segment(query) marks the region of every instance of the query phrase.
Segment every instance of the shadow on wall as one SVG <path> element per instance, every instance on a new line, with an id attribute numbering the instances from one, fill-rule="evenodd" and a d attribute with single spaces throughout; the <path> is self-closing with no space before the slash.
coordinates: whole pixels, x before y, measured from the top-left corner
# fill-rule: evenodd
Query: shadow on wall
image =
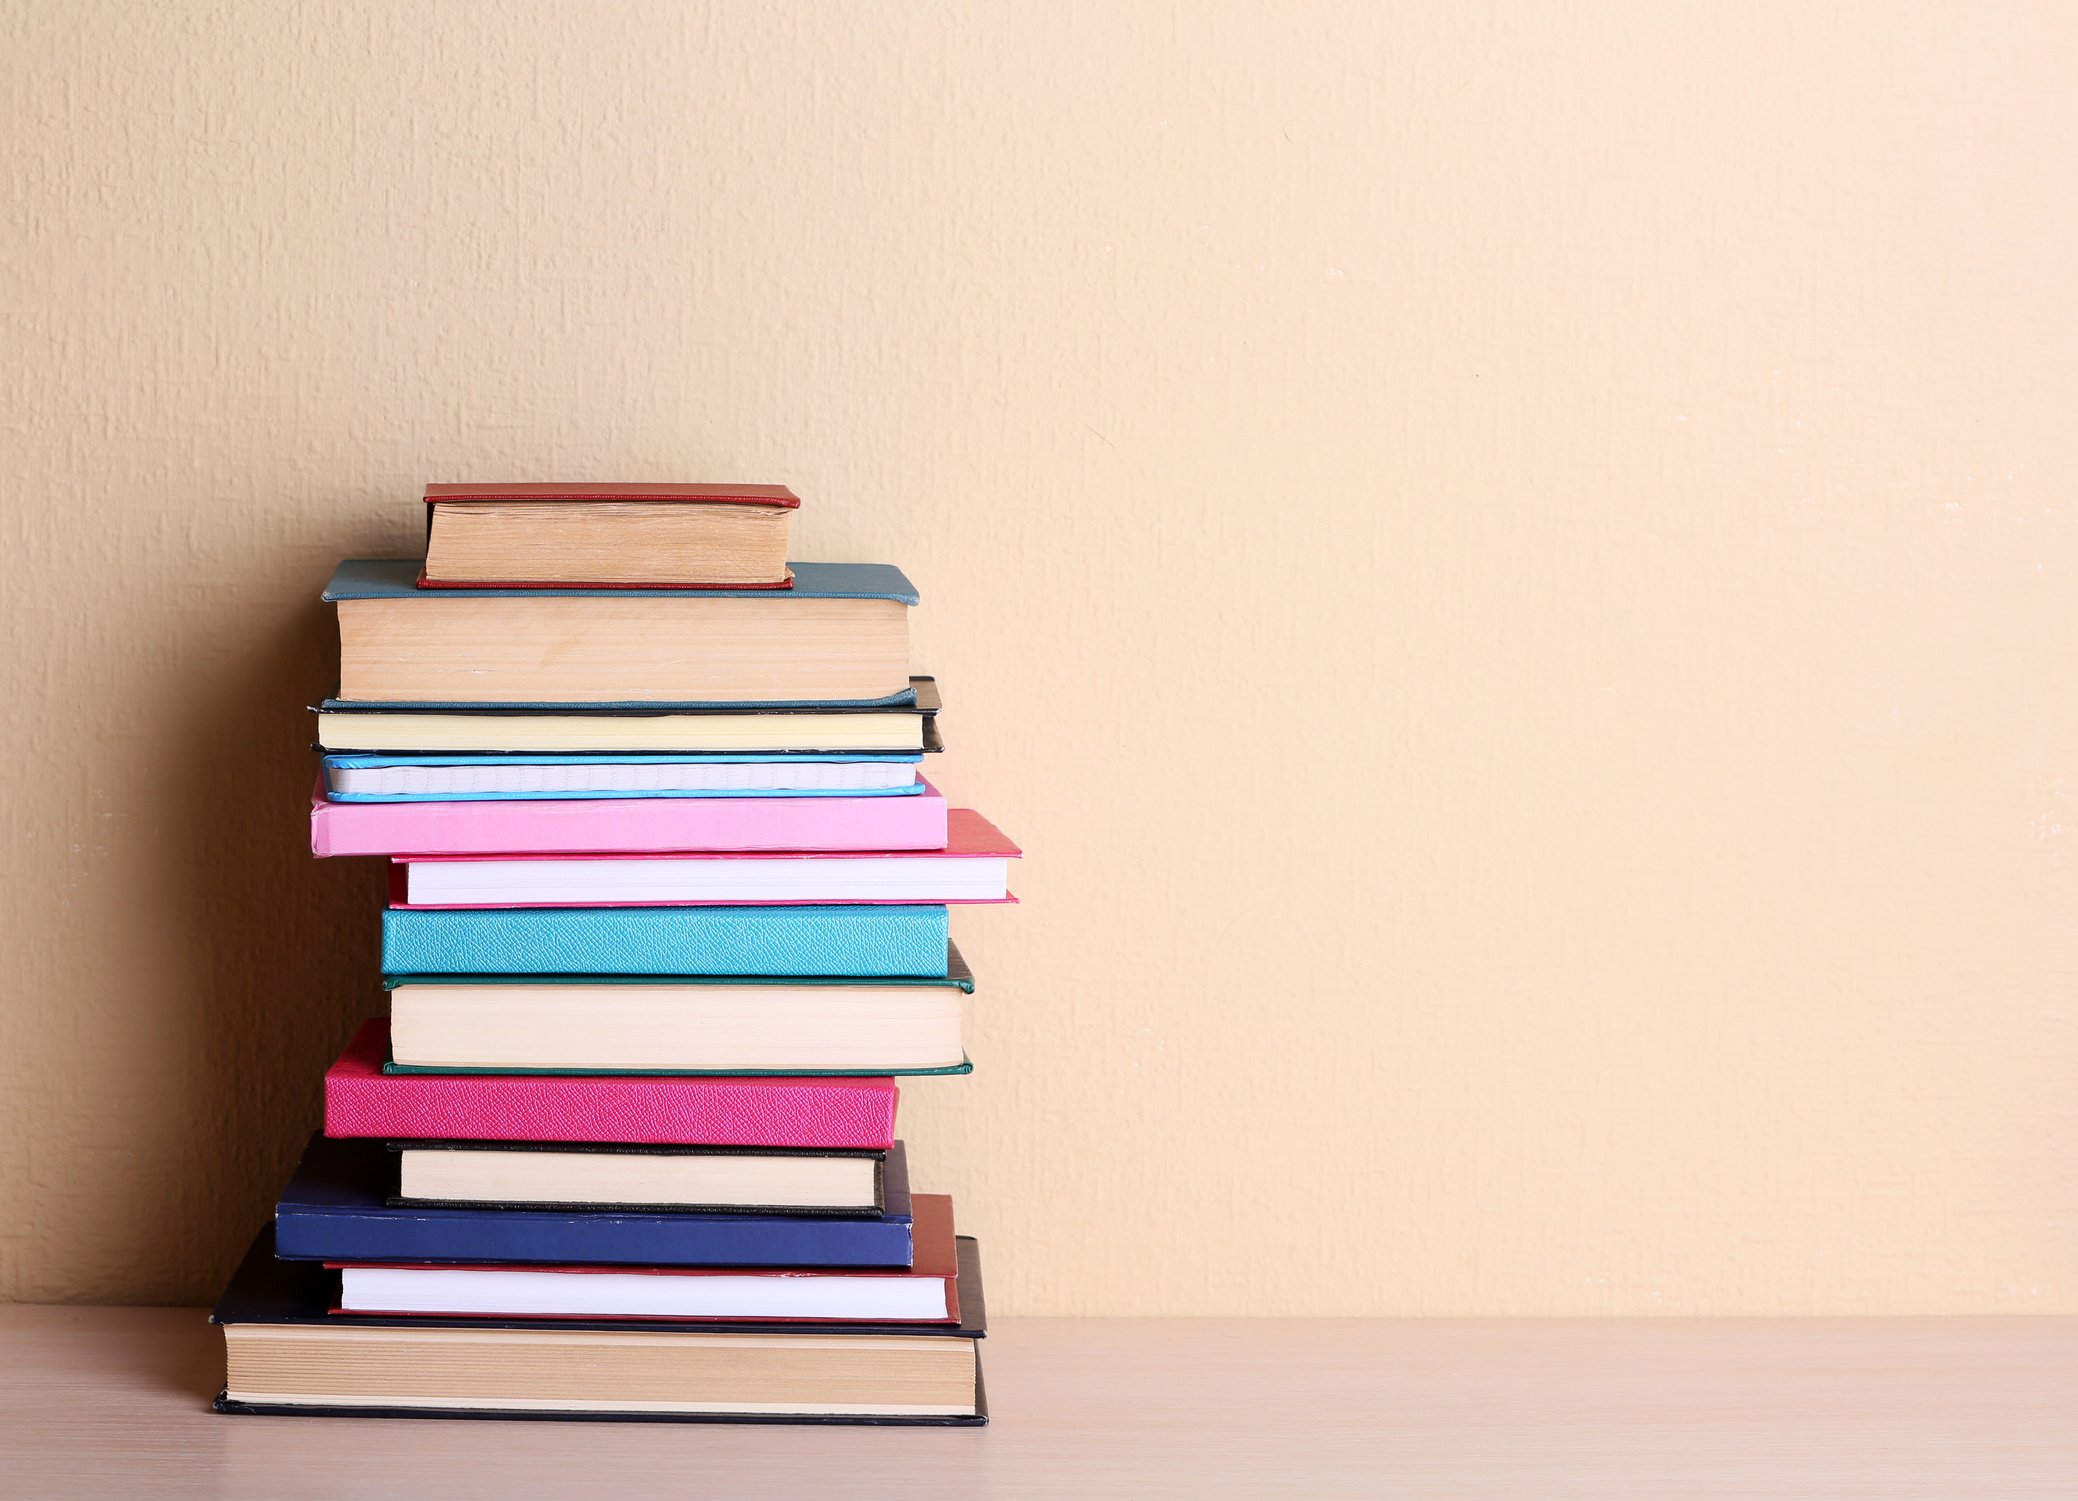
<path id="1" fill-rule="evenodd" d="M 164 1128 L 139 1139 L 148 1161 L 137 1165 L 164 1207 L 162 1253 L 130 1269 L 169 1301 L 211 1301 L 271 1209 L 309 1134 L 322 1124 L 322 1074 L 361 1020 L 383 1008 L 377 953 L 383 871 L 375 861 L 317 861 L 310 856 L 306 808 L 316 769 L 313 717 L 306 710 L 337 681 L 336 637 L 331 607 L 317 601 L 323 569 L 295 581 L 302 600 L 211 644 L 220 653 L 198 694 L 182 683 L 174 743 L 159 748 L 160 785 L 181 790 L 167 800 L 153 844 L 161 857 L 170 953 L 180 956 L 162 990 L 181 1075 L 162 1100 L 172 1107 Z"/>

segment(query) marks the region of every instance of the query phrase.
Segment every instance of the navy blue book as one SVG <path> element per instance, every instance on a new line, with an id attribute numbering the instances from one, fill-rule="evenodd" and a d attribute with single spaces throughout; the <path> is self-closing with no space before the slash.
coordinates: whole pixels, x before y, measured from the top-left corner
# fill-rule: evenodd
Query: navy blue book
<path id="1" fill-rule="evenodd" d="M 416 1262 L 549 1264 L 611 1266 L 909 1267 L 913 1259 L 910 1191 L 899 1153 L 889 1157 L 883 1176 L 883 1213 L 875 1218 L 572 1210 L 534 1210 L 393 1206 L 395 1160 L 381 1141 L 335 1139 L 315 1135 L 275 1211 L 276 1254 L 284 1259 L 360 1263 Z"/>

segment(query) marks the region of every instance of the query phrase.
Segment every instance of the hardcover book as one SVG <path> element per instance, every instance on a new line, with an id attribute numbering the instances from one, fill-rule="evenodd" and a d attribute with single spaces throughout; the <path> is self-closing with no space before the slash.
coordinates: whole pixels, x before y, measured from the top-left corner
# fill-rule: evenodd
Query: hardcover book
<path id="1" fill-rule="evenodd" d="M 323 750 L 380 753 L 706 753 L 747 752 L 781 754 L 868 753 L 884 751 L 935 753 L 944 747 L 935 723 L 942 701 L 933 678 L 911 677 L 905 694 L 895 703 L 858 706 L 827 705 L 811 708 L 691 707 L 666 710 L 643 706 L 538 705 L 497 708 L 469 706 L 378 708 L 331 698 L 316 706 L 318 747 Z"/>
<path id="2" fill-rule="evenodd" d="M 879 1218 L 885 1214 L 887 1181 L 907 1182 L 906 1155 L 900 1141 L 885 1151 L 639 1146 L 545 1142 L 413 1141 L 388 1144 L 396 1163 L 394 1205 L 536 1209 L 692 1210 L 712 1213 L 821 1214 Z"/>
<path id="3" fill-rule="evenodd" d="M 811 978 L 679 977 L 675 978 L 398 976 L 390 978 L 390 1056 L 386 1073 L 914 1074 L 969 1072 L 962 1044 L 962 999 L 975 985 L 957 946 L 949 948 L 945 978 Z"/>
<path id="4" fill-rule="evenodd" d="M 1008 901 L 1008 864 L 1020 854 L 1016 846 L 974 809 L 950 812 L 945 845 L 935 849 L 884 850 L 740 849 L 626 856 L 616 854 L 398 857 L 392 887 L 392 906 L 416 908 L 551 908 L 680 905 L 766 905 L 858 903 L 968 903 Z"/>
<path id="5" fill-rule="evenodd" d="M 768 1322 L 958 1323 L 957 1248 L 950 1198 L 919 1194 L 913 1198 L 914 1263 L 908 1269 L 809 1269 L 398 1264 L 339 1263 L 341 1313 L 506 1318 Z"/>
<path id="6" fill-rule="evenodd" d="M 822 906 L 584 907 L 522 910 L 386 908 L 382 914 L 382 969 L 384 974 L 479 974 L 944 977 L 950 926 L 944 905 L 826 905 Z"/>
<path id="7" fill-rule="evenodd" d="M 335 1276 L 317 1264 L 277 1259 L 269 1231 L 261 1231 L 210 1318 L 225 1332 L 227 1372 L 215 1409 L 226 1414 L 751 1422 L 976 1425 L 987 1421 L 975 1344 L 987 1329 L 978 1253 L 972 1239 L 957 1240 L 959 1323 L 851 1324 L 771 1322 L 749 1331 L 736 1324 L 362 1315 L 332 1312 Z"/>
<path id="8" fill-rule="evenodd" d="M 908 607 L 917 602 L 913 585 L 889 564 L 794 564 L 795 586 L 787 590 L 420 590 L 417 560 L 349 560 L 340 565 L 323 597 L 339 606 L 341 699 L 369 704 L 422 706 L 555 704 L 819 706 L 899 703 L 908 692 Z"/>
<path id="9" fill-rule="evenodd" d="M 698 797 L 634 800 L 608 797 L 571 800 L 338 802 L 314 792 L 311 810 L 311 849 L 319 857 L 369 855 L 475 855 L 780 850 L 937 850 L 948 842 L 948 808 L 941 793 L 919 781 L 906 796 L 821 797 L 817 796 Z"/>
<path id="10" fill-rule="evenodd" d="M 898 1157 L 885 1166 L 881 1217 L 719 1214 L 669 1210 L 519 1209 L 390 1204 L 394 1163 L 384 1144 L 314 1136 L 275 1209 L 276 1254 L 283 1258 L 339 1262 L 432 1262 L 663 1266 L 908 1267 L 913 1259 L 911 1199 Z"/>
<path id="11" fill-rule="evenodd" d="M 764 1147 L 888 1149 L 893 1141 L 898 1087 L 889 1077 L 730 1077 L 671 1075 L 388 1075 L 382 1070 L 389 1046 L 386 1020 L 367 1021 L 324 1079 L 324 1128 L 326 1136 L 395 1139 L 529 1141 Z"/>
<path id="12" fill-rule="evenodd" d="M 426 486 L 428 545 L 420 583 L 423 588 L 540 587 L 544 586 L 785 588 L 792 582 L 786 559 L 791 516 L 799 501 L 785 486 L 686 484 L 446 484 Z"/>
<path id="13" fill-rule="evenodd" d="M 402 756 L 347 754 L 326 755 L 321 762 L 320 794 L 333 802 L 383 802 L 691 798 L 907 796 L 924 791 L 917 772 L 921 753 L 793 755 L 775 753 L 665 756 L 624 753 L 617 755 L 526 755 Z"/>

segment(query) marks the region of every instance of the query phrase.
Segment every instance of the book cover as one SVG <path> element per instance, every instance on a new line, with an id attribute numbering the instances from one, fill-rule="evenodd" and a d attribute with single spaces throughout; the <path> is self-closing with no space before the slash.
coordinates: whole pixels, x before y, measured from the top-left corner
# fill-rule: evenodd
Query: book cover
<path id="1" fill-rule="evenodd" d="M 483 1199 L 456 1200 L 423 1195 L 407 1198 L 402 1192 L 402 1165 L 394 1166 L 387 1180 L 392 1189 L 386 1201 L 393 1206 L 427 1204 L 450 1208 L 505 1208 L 585 1210 L 613 1209 L 642 1213 L 691 1210 L 733 1214 L 824 1215 L 853 1218 L 880 1218 L 889 1214 L 889 1185 L 897 1185 L 897 1197 L 908 1192 L 909 1179 L 905 1143 L 896 1140 L 885 1152 L 851 1149 L 737 1148 L 524 1141 L 411 1140 L 385 1143 L 395 1164 L 403 1152 L 488 1152 L 571 1154 L 633 1154 L 670 1156 L 785 1157 L 845 1157 L 871 1161 L 874 1165 L 875 1198 L 872 1208 L 786 1205 L 609 1203 L 594 1200 L 580 1203 L 545 1202 L 497 1203 Z"/>
<path id="2" fill-rule="evenodd" d="M 544 588 L 582 578 L 563 565 L 549 578 L 516 574 L 505 577 L 441 577 L 436 570 L 470 572 L 470 564 L 455 570 L 452 549 L 437 564 L 434 555 L 441 552 L 436 514 L 452 518 L 482 509 L 502 514 L 525 514 L 535 503 L 554 508 L 558 514 L 549 524 L 551 535 L 568 537 L 568 525 L 574 518 L 580 528 L 603 511 L 617 518 L 656 507 L 691 506 L 766 513 L 779 523 L 767 540 L 774 549 L 785 549 L 784 513 L 798 508 L 799 500 L 783 485 L 617 483 L 605 484 L 503 483 L 430 485 L 426 486 L 427 558 L 418 582 L 423 589 Z M 720 573 L 704 582 L 689 577 L 672 580 L 673 587 L 786 589 L 792 586 L 792 575 L 767 579 L 746 579 L 740 567 L 732 584 Z M 586 582 L 586 587 L 610 588 L 643 587 L 643 581 L 602 577 Z"/>
<path id="3" fill-rule="evenodd" d="M 620 1332 L 629 1328 L 627 1321 L 445 1319 L 332 1313 L 336 1276 L 318 1263 L 278 1259 L 271 1225 L 262 1228 L 209 1317 L 212 1324 L 420 1329 L 485 1327 Z M 244 1402 L 220 1392 L 212 1405 L 218 1413 L 243 1416 L 272 1415 L 371 1418 L 457 1418 L 517 1420 L 850 1424 L 874 1426 L 979 1426 L 988 1422 L 987 1402 L 977 1369 L 974 1415 L 921 1417 L 866 1414 L 692 1414 L 634 1411 L 609 1413 L 522 1409 L 348 1406 Z M 971 1237 L 957 1238 L 960 1323 L 900 1325 L 764 1324 L 746 1338 L 833 1333 L 978 1340 L 986 1336 L 987 1314 L 977 1245 Z M 683 1331 L 734 1332 L 735 1325 L 674 1322 L 650 1327 Z"/>
<path id="4" fill-rule="evenodd" d="M 469 598 L 500 597 L 529 598 L 556 597 L 656 597 L 739 598 L 763 601 L 777 610 L 802 599 L 886 600 L 913 606 L 920 602 L 917 590 L 899 568 L 888 564 L 789 562 L 795 578 L 792 589 L 608 588 L 580 587 L 471 589 Z M 420 601 L 430 610 L 456 603 L 453 595 L 418 588 L 421 558 L 399 559 L 347 559 L 340 563 L 320 597 L 326 602 L 379 599 Z"/>
<path id="5" fill-rule="evenodd" d="M 886 706 L 908 703 L 906 612 L 918 597 L 899 569 L 879 564 L 798 564 L 793 588 L 419 588 L 413 559 L 349 559 L 337 569 L 323 596 L 340 607 L 342 697 L 371 705 L 404 701 L 423 711 L 462 701 L 490 707 L 534 702 L 672 708 L 722 704 L 750 707 Z"/>
<path id="6" fill-rule="evenodd" d="M 907 1184 L 889 1173 L 884 1185 L 886 1211 L 880 1219 L 655 1211 L 456 1208 L 390 1205 L 392 1159 L 384 1144 L 314 1136 L 275 1209 L 276 1254 L 283 1259 L 346 1262 L 520 1263 L 627 1266 L 909 1267 L 913 1259 L 912 1207 Z"/>
<path id="7" fill-rule="evenodd" d="M 922 763 L 922 750 L 870 753 L 735 752 L 731 753 L 500 753 L 428 754 L 324 753 L 317 794 L 333 802 L 569 801 L 586 799 L 708 797 L 842 797 L 923 795 L 927 790 L 916 769 Z"/>
<path id="8" fill-rule="evenodd" d="M 560 909 L 644 906 L 988 904 L 1015 901 L 1007 889 L 1008 862 L 1021 856 L 1018 847 L 973 809 L 952 809 L 942 845 L 926 848 L 742 847 L 645 853 L 619 850 L 554 853 L 530 851 L 495 854 L 410 854 L 395 856 L 389 905 L 402 909 Z"/>
<path id="9" fill-rule="evenodd" d="M 704 986 L 759 987 L 784 990 L 852 987 L 860 983 L 856 977 L 777 977 L 685 976 L 662 979 L 646 976 L 591 976 L 531 975 L 527 976 L 400 975 L 383 977 L 384 990 L 449 986 L 559 986 L 575 984 L 620 987 L 695 988 Z M 502 1075 L 595 1076 L 632 1075 L 763 1077 L 890 1077 L 964 1075 L 974 1072 L 971 1060 L 936 1068 L 892 1069 L 716 1069 L 481 1068 L 401 1064 L 386 1055 L 381 1071 L 391 1075 L 430 1074 L 464 1075 L 477 1073 Z M 882 977 L 871 982 L 875 988 L 950 988 L 971 996 L 975 990 L 975 978 L 956 944 L 949 944 L 945 977 Z"/>
<path id="10" fill-rule="evenodd" d="M 933 677 L 911 676 L 908 688 L 895 702 L 864 704 L 699 704 L 658 706 L 644 703 L 608 704 L 541 703 L 496 705 L 463 703 L 430 707 L 443 716 L 480 716 L 491 719 L 518 717 L 649 719 L 676 717 L 781 719 L 908 712 L 925 717 L 927 724 L 942 711 L 942 695 Z M 313 713 L 337 716 L 345 723 L 353 716 L 384 717 L 427 713 L 429 706 L 415 703 L 373 704 L 330 696 L 309 707 Z M 801 747 L 785 752 L 810 755 L 826 753 L 823 748 Z M 851 747 L 831 747 L 827 749 L 845 752 Z"/>
<path id="11" fill-rule="evenodd" d="M 893 1143 L 899 1089 L 891 1077 L 585 1075 L 385 1074 L 389 1022 L 380 1018 L 367 1021 L 324 1077 L 324 1131 L 327 1137 L 617 1143 L 713 1146 L 888 1149 Z"/>
<path id="12" fill-rule="evenodd" d="M 800 500 L 787 486 L 767 484 L 596 483 L 528 482 L 427 484 L 422 499 L 429 506 L 443 502 L 579 501 L 761 505 L 796 510 Z"/>
<path id="13" fill-rule="evenodd" d="M 486 974 L 944 977 L 950 923 L 945 905 L 811 905 L 382 910 L 382 970 L 384 974 Z"/>
<path id="14" fill-rule="evenodd" d="M 708 985 L 793 987 L 851 986 L 859 983 L 859 977 L 846 975 L 778 976 L 681 975 L 677 976 L 528 974 L 489 975 L 427 974 L 385 974 L 380 982 L 386 991 L 406 985 L 477 985 L 492 982 L 502 985 L 560 985 L 574 983 L 612 985 Z M 873 978 L 874 986 L 909 987 L 953 986 L 970 995 L 976 991 L 975 976 L 956 943 L 948 942 L 944 975 L 931 976 L 893 976 Z"/>
<path id="15" fill-rule="evenodd" d="M 927 1077 L 966 1076 L 975 1072 L 971 1059 L 963 1056 L 960 1063 L 934 1067 L 888 1068 L 873 1070 L 818 1068 L 700 1070 L 692 1069 L 513 1068 L 494 1069 L 463 1066 L 427 1066 L 384 1061 L 382 1073 L 393 1076 L 434 1075 L 464 1075 L 566 1077 L 700 1077 L 767 1078 Z"/>
<path id="16" fill-rule="evenodd" d="M 337 1313 L 467 1319 L 609 1320 L 620 1325 L 656 1322 L 671 1326 L 711 1323 L 750 1331 L 775 1324 L 804 1323 L 824 1329 L 853 1322 L 881 1327 L 899 1323 L 955 1324 L 959 1321 L 958 1260 L 952 1200 L 946 1195 L 916 1194 L 912 1200 L 913 1263 L 907 1268 L 811 1268 L 615 1266 L 326 1262 L 327 1269 L 363 1275 L 352 1289 L 343 1276 Z M 894 1293 L 903 1311 L 874 1315 L 846 1308 L 849 1293 Z M 398 1295 L 398 1301 L 384 1301 L 385 1291 Z"/>
<path id="17" fill-rule="evenodd" d="M 653 711 L 645 706 L 535 704 L 498 708 L 457 704 L 427 712 L 405 705 L 371 706 L 329 697 L 310 707 L 317 717 L 314 750 L 405 755 L 472 753 L 497 756 L 566 753 L 726 754 L 763 753 L 817 757 L 833 754 L 938 753 L 945 748 L 937 723 L 942 701 L 932 678 L 910 677 L 910 702 L 878 706 L 832 705 L 810 709 L 705 705 Z"/>
<path id="18" fill-rule="evenodd" d="M 316 856 L 488 855 L 781 850 L 937 850 L 948 840 L 948 809 L 944 797 L 925 782 L 914 795 L 603 798 L 544 800 L 343 802 L 314 791 L 311 809 L 311 848 Z"/>

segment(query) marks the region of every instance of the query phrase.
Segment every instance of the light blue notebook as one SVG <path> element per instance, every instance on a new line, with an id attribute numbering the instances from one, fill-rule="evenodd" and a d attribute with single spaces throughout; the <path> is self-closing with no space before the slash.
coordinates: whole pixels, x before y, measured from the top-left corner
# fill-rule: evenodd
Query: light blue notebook
<path id="1" fill-rule="evenodd" d="M 948 972 L 949 913 L 943 905 L 862 905 L 559 908 L 545 909 L 384 909 L 382 925 L 383 974 L 488 974 L 944 977 Z"/>
<path id="2" fill-rule="evenodd" d="M 770 765 L 796 768 L 809 765 L 859 763 L 914 766 L 921 763 L 921 754 L 834 753 L 805 756 L 796 754 L 576 755 L 513 755 L 401 756 L 371 753 L 326 754 L 322 760 L 327 800 L 344 803 L 443 802 L 514 800 L 539 801 L 648 798 L 834 797 L 920 795 L 925 789 L 921 779 L 886 787 L 668 788 L 555 787 L 532 790 L 500 790 L 358 791 L 344 786 L 345 774 L 396 769 L 485 767 L 506 770 L 533 767 L 590 766 Z"/>

